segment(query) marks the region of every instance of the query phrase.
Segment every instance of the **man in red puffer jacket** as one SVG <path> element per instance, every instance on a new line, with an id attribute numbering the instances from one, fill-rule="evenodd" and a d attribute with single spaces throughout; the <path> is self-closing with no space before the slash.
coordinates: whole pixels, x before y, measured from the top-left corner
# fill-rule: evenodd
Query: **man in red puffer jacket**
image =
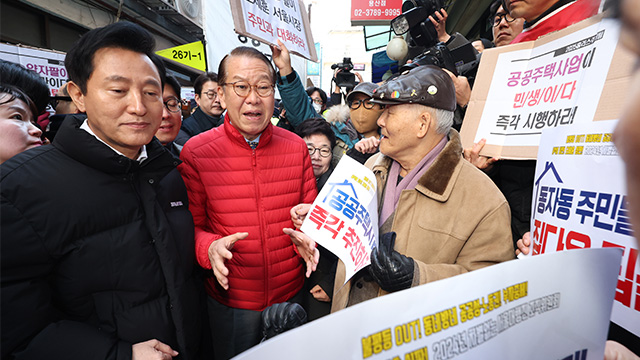
<path id="1" fill-rule="evenodd" d="M 272 125 L 270 121 L 274 103 L 275 71 L 264 54 L 250 47 L 240 47 L 235 49 L 221 61 L 218 72 L 219 76 L 218 96 L 227 113 L 223 125 L 191 138 L 182 150 L 181 157 L 183 164 L 179 167 L 188 190 L 190 206 L 195 225 L 196 258 L 200 266 L 213 271 L 214 276 L 207 279 L 208 306 L 216 359 L 227 359 L 257 344 L 261 337 L 261 311 L 272 304 L 296 300 L 302 288 L 305 261 L 308 275 L 318 262 L 318 252 L 313 245 L 301 242 L 287 235 L 292 225 L 289 211 L 295 204 L 312 202 L 317 194 L 315 181 L 308 149 L 303 140 L 292 133 Z"/>

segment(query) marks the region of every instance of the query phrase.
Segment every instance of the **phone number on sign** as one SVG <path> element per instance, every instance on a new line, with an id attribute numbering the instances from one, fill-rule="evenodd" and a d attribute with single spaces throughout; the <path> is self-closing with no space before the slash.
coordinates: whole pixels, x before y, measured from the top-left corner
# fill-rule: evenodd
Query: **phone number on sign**
<path id="1" fill-rule="evenodd" d="M 367 16 L 365 17 L 374 16 L 382 16 L 384 13 L 384 16 L 397 16 L 401 14 L 401 13 L 400 9 L 355 9 L 354 12 L 354 16 L 356 17 L 360 17 Z"/>

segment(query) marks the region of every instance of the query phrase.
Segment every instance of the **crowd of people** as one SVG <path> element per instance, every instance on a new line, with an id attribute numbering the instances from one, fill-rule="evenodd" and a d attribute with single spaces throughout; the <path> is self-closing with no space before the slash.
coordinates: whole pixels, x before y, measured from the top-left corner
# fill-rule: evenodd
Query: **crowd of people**
<path id="1" fill-rule="evenodd" d="M 464 150 L 455 123 L 469 102 L 471 87 L 467 79 L 432 65 L 416 66 L 381 83 L 360 82 L 342 98 L 339 87 L 329 96 L 317 86 L 305 89 L 284 44 L 272 45 L 272 61 L 257 49 L 239 46 L 222 59 L 216 72 L 205 72 L 194 81 L 196 109 L 184 119 L 180 83 L 166 72 L 152 35 L 134 23 L 119 22 L 89 31 L 71 47 L 64 61 L 70 78 L 53 98 L 39 74 L 7 61 L 0 61 L 0 169 L 1 217 L 0 257 L 2 358 L 155 359 L 229 359 L 286 329 L 379 296 L 515 259 L 516 252 L 528 252 L 534 162 L 481 157 L 484 140 Z M 379 246 L 371 253 L 371 264 L 345 283 L 345 264 L 299 229 L 312 203 L 344 153 L 373 170 L 378 186 Z M 474 43 L 478 51 L 534 39 L 597 14 L 599 0 L 532 0 L 507 2 L 498 0 L 490 6 L 493 40 Z M 614 140 L 626 165 L 633 224 L 640 227 L 640 178 L 637 157 L 637 101 L 640 84 L 635 80 L 629 106 L 618 125 Z M 614 0 L 611 11 L 623 24 L 622 39 L 640 56 L 640 0 Z M 605 359 L 638 359 L 638 338 L 619 329 L 606 344 Z M 456 38 L 446 33 L 446 10 L 429 17 L 444 45 Z M 48 103 L 56 115 L 45 116 Z"/>

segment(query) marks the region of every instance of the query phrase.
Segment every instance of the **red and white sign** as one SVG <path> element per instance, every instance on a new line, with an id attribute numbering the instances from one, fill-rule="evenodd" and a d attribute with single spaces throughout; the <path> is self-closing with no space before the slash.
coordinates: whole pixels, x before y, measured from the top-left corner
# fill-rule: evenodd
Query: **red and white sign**
<path id="1" fill-rule="evenodd" d="M 401 8 L 402 4 L 402 0 L 351 0 L 351 22 L 353 26 L 358 25 L 387 25 L 394 18 L 402 13 Z"/>

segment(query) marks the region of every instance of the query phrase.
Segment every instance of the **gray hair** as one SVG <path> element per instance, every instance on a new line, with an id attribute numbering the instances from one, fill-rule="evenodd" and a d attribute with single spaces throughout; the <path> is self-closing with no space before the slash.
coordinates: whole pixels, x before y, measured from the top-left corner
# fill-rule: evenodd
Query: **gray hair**
<path id="1" fill-rule="evenodd" d="M 436 133 L 445 135 L 448 134 L 453 124 L 454 116 L 454 112 L 452 111 L 435 108 L 420 104 L 413 104 L 417 105 L 414 110 L 416 111 L 416 116 L 426 111 L 436 120 Z"/>
<path id="2" fill-rule="evenodd" d="M 433 108 L 433 114 L 437 120 L 437 124 L 436 133 L 439 134 L 444 134 L 444 135 L 448 134 L 453 124 L 454 116 L 454 112 L 452 111 L 441 109 Z"/>

